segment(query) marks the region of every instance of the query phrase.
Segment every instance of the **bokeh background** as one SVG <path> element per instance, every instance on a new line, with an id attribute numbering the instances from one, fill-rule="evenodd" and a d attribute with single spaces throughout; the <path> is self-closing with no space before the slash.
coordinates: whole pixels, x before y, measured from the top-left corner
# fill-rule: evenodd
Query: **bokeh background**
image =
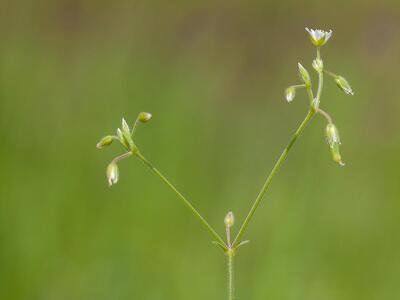
<path id="1" fill-rule="evenodd" d="M 322 52 L 327 68 L 347 77 L 356 92 L 354 97 L 345 96 L 327 77 L 321 106 L 331 113 L 341 133 L 345 168 L 338 167 L 331 159 L 323 134 L 325 120 L 318 115 L 307 129 L 273 182 L 246 235 L 251 243 L 239 251 L 236 261 L 237 299 L 349 300 L 400 299 L 400 237 L 399 132 L 400 6 L 398 1 L 140 1 L 40 0 L 36 1 L 1 1 L 0 20 L 0 299 L 174 299 L 225 299 L 226 273 L 223 254 L 211 242 L 210 237 L 172 193 L 137 160 L 127 160 L 120 165 L 121 179 L 116 187 L 108 188 L 105 177 L 106 164 L 122 150 L 116 145 L 101 151 L 94 147 L 100 136 L 114 132 L 123 116 L 132 122 L 139 111 L 150 111 L 155 116 L 151 122 L 139 128 L 136 141 L 141 150 L 223 234 L 223 216 L 232 209 L 240 223 L 278 156 L 307 111 L 307 97 L 302 91 L 290 105 L 284 100 L 283 91 L 288 85 L 298 83 L 297 62 L 301 61 L 310 71 L 315 52 L 304 31 L 305 26 L 334 30 L 334 35 Z"/>

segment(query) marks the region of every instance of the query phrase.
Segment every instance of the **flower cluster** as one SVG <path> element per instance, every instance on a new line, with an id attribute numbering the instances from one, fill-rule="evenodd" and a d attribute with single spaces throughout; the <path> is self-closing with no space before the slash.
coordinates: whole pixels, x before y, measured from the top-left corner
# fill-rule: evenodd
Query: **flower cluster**
<path id="1" fill-rule="evenodd" d="M 112 144 L 113 141 L 115 140 L 119 141 L 126 151 L 125 153 L 114 158 L 107 167 L 106 174 L 109 187 L 117 183 L 119 179 L 119 173 L 118 162 L 132 155 L 136 155 L 138 153 L 138 149 L 133 140 L 134 134 L 139 123 L 146 123 L 151 119 L 152 115 L 146 112 L 140 112 L 134 124 L 131 128 L 123 117 L 121 127 L 116 130 L 116 135 L 108 135 L 100 139 L 100 140 L 96 145 L 98 149 L 102 149 Z"/>
<path id="2" fill-rule="evenodd" d="M 298 63 L 298 71 L 302 84 L 289 86 L 285 91 L 285 97 L 288 102 L 292 102 L 295 98 L 297 89 L 305 88 L 309 97 L 310 103 L 310 108 L 313 113 L 318 113 L 325 117 L 327 121 L 327 125 L 325 133 L 330 150 L 334 161 L 343 166 L 341 155 L 338 147 L 341 145 L 338 131 L 329 114 L 320 108 L 320 104 L 323 80 L 323 74 L 326 74 L 332 77 L 339 88 L 348 95 L 355 95 L 348 81 L 343 77 L 327 70 L 325 70 L 323 61 L 320 54 L 320 48 L 328 42 L 332 35 L 332 30 L 327 31 L 316 29 L 305 28 L 311 41 L 317 48 L 317 55 L 312 64 L 313 69 L 317 72 L 319 78 L 317 91 L 315 97 L 312 88 L 311 78 L 310 75 L 306 69 L 302 64 Z"/>

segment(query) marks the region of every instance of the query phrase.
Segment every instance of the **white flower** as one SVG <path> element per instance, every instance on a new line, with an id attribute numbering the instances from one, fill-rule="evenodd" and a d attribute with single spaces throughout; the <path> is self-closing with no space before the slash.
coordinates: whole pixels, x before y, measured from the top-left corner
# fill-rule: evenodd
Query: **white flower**
<path id="1" fill-rule="evenodd" d="M 332 30 L 329 31 L 329 32 L 317 29 L 316 30 L 307 28 L 304 29 L 309 33 L 309 35 L 311 40 L 314 45 L 318 46 L 322 46 L 328 41 L 332 34 Z"/>

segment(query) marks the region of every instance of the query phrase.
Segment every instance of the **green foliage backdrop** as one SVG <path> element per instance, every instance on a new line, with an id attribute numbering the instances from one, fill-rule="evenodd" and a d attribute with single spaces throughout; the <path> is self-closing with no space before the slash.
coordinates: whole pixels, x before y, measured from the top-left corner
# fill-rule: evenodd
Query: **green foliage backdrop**
<path id="1" fill-rule="evenodd" d="M 223 217 L 229 209 L 234 211 L 238 221 L 243 219 L 271 167 L 307 110 L 307 97 L 302 91 L 290 106 L 283 98 L 283 90 L 295 81 L 298 60 L 310 69 L 314 51 L 304 30 L 306 26 L 334 30 L 334 35 L 322 52 L 326 67 L 331 66 L 350 81 L 356 94 L 347 98 L 327 77 L 322 103 L 333 115 L 342 137 L 342 152 L 346 167 L 341 169 L 333 162 L 323 136 L 324 120 L 318 116 L 308 128 L 274 181 L 247 234 L 252 243 L 241 249 L 237 261 L 237 299 L 375 300 L 399 298 L 400 248 L 399 121 L 400 7 L 397 1 L 202 1 L 126 1 L 44 0 L 40 1 L 2 1 L 0 28 L 0 299 L 174 299 L 225 299 L 226 276 L 222 254 L 210 241 L 209 236 L 169 190 L 137 160 L 129 160 L 121 166 L 121 181 L 110 189 L 105 180 L 105 165 L 119 152 L 114 148 L 98 151 L 94 146 L 103 133 L 112 133 L 123 117 L 133 121 L 139 111 L 152 111 L 154 119 L 138 131 L 137 142 L 141 150 L 194 204 L 209 220 L 223 231 Z"/>

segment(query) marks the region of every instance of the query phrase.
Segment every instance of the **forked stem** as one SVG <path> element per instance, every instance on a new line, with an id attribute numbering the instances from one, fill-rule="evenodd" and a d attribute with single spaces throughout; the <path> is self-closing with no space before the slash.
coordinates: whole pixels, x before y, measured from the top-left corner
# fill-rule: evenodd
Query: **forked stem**
<path id="1" fill-rule="evenodd" d="M 286 148 L 284 149 L 269 175 L 266 180 L 262 188 L 253 204 L 238 233 L 236 237 L 233 242 L 234 247 L 238 243 L 239 243 L 253 216 L 259 205 L 271 182 L 273 178 L 279 169 L 282 164 L 286 159 L 289 152 L 307 125 L 314 115 L 315 111 L 310 109 L 307 115 L 294 134 Z"/>
<path id="2" fill-rule="evenodd" d="M 135 155 L 155 174 L 172 190 L 189 209 L 206 228 L 209 232 L 221 245 L 225 245 L 224 241 L 220 236 L 214 229 L 204 218 L 194 207 L 166 178 L 161 172 L 157 169 L 138 151 Z"/>
<path id="3" fill-rule="evenodd" d="M 287 146 L 283 151 L 274 166 L 266 180 L 253 204 L 240 229 L 232 244 L 233 247 L 239 243 L 257 209 L 273 178 L 279 169 L 282 164 L 286 159 L 290 150 L 293 146 L 305 128 L 312 118 L 318 111 L 318 107 L 323 87 L 323 71 L 318 72 L 318 83 L 317 94 L 315 100 L 314 98 L 311 86 L 307 86 L 307 92 L 311 105 L 308 113 L 303 121 L 298 128 Z M 320 50 L 317 46 L 317 59 L 321 59 Z M 315 107 L 315 103 L 317 106 Z"/>

